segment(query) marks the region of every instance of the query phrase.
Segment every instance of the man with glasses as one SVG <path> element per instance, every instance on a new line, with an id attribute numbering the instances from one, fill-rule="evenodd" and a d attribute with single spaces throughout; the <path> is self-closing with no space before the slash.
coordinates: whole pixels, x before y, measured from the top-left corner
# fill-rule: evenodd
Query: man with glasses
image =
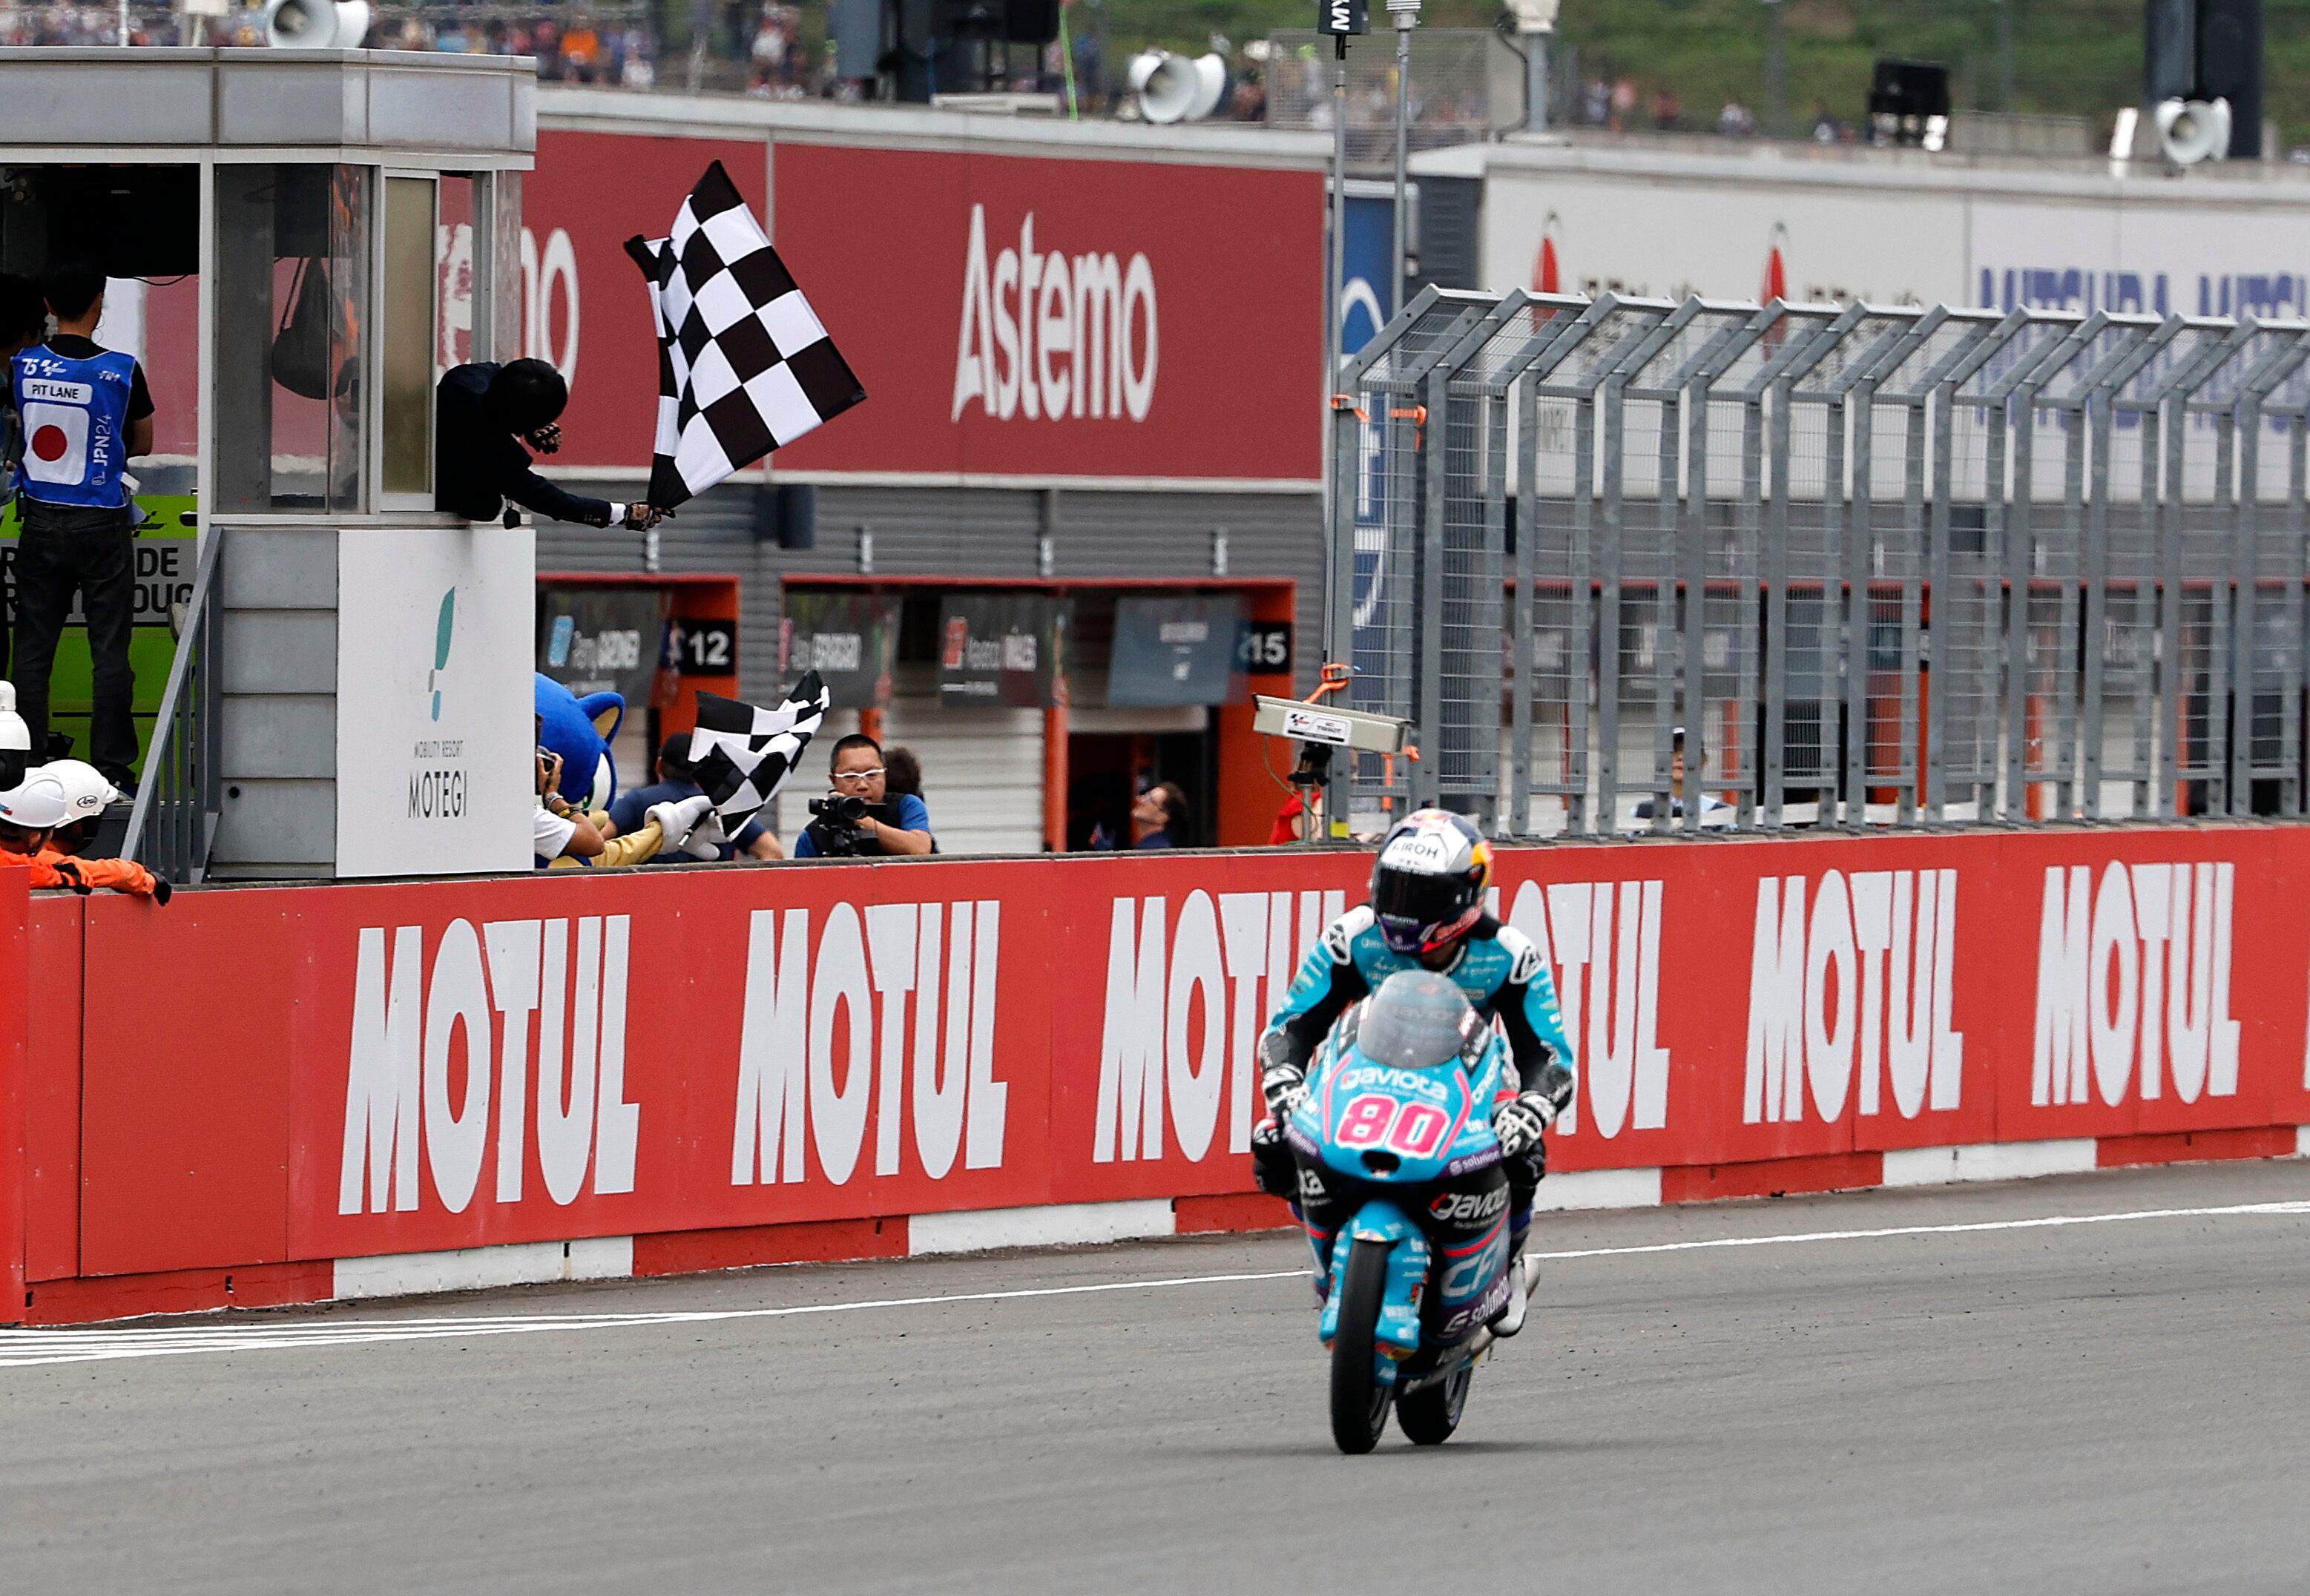
<path id="1" fill-rule="evenodd" d="M 812 805 L 816 818 L 795 839 L 795 858 L 847 855 L 927 855 L 934 850 L 926 804 L 915 794 L 888 794 L 883 752 L 874 738 L 854 733 L 838 739 L 832 747 L 830 797 Z"/>

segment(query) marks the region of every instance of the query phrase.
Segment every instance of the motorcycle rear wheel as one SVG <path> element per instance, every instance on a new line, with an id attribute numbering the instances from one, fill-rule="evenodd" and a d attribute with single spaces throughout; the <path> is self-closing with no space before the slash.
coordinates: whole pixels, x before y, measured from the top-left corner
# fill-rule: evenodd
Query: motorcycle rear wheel
<path id="1" fill-rule="evenodd" d="M 1395 1400 L 1396 1419 L 1404 1436 L 1418 1445 L 1437 1445 L 1450 1437 L 1460 1421 L 1474 1373 L 1472 1363 L 1463 1366 L 1443 1380 L 1416 1390 L 1403 1391 Z"/>
<path id="2" fill-rule="evenodd" d="M 1378 1381 L 1376 1367 L 1376 1329 L 1385 1296 L 1390 1248 L 1386 1243 L 1374 1240 L 1354 1241 L 1343 1276 L 1339 1318 L 1332 1349 L 1330 1416 L 1334 1442 L 1344 1454 L 1358 1455 L 1372 1451 L 1385 1429 L 1394 1388 Z"/>

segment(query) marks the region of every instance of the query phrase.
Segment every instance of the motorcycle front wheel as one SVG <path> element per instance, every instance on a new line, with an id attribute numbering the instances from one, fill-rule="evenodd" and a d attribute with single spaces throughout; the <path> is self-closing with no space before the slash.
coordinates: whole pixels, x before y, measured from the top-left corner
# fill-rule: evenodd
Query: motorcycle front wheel
<path id="1" fill-rule="evenodd" d="M 1340 1312 L 1332 1349 L 1329 1413 L 1335 1443 L 1343 1453 L 1357 1455 L 1371 1452 L 1384 1432 L 1393 1394 L 1392 1387 L 1378 1381 L 1376 1366 L 1376 1329 L 1385 1296 L 1390 1246 L 1376 1239 L 1355 1241 L 1343 1273 Z"/>
<path id="2" fill-rule="evenodd" d="M 1394 1401 L 1397 1422 L 1406 1437 L 1420 1445 L 1439 1445 L 1453 1434 L 1460 1421 L 1474 1371 L 1473 1363 L 1464 1365 L 1442 1381 L 1399 1394 Z"/>

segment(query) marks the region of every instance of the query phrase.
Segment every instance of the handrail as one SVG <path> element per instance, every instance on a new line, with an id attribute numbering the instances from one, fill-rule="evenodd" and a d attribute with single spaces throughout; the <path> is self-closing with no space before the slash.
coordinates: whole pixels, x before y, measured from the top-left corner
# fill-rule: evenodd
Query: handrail
<path id="1" fill-rule="evenodd" d="M 153 863 L 158 851 L 145 847 L 148 831 L 158 833 L 152 823 L 159 802 L 191 802 L 199 810 L 202 787 L 215 780 L 206 749 L 187 749 L 186 741 L 197 735 L 204 743 L 213 738 L 213 692 L 202 691 L 203 703 L 187 707 L 186 700 L 196 655 L 201 655 L 201 687 L 206 689 L 213 675 L 211 595 L 224 540 L 223 529 L 210 527 L 203 537 L 195 575 L 163 694 L 155 716 L 153 730 L 121 849 L 121 858 Z M 193 829 L 202 835 L 186 837 L 190 878 L 196 880 L 205 866 L 206 812 L 202 811 Z M 181 768 L 190 791 L 165 793 L 172 766 Z"/>

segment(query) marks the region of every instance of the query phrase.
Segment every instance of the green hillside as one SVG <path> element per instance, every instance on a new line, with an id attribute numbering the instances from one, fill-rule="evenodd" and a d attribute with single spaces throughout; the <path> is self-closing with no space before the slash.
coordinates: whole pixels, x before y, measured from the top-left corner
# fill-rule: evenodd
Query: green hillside
<path id="1" fill-rule="evenodd" d="M 1937 61 L 1951 67 L 1958 107 L 2003 109 L 1995 6 L 1987 0 L 1786 0 L 1787 104 L 1793 119 L 1804 124 L 1822 107 L 1849 122 L 1860 118 L 1872 62 L 1888 55 Z M 1728 97 L 1763 111 L 1767 16 L 1761 0 L 1564 0 L 1559 45 L 1576 48 L 1582 76 L 1629 77 L 1646 93 L 1665 87 L 1680 98 L 1688 126 L 1708 126 Z M 2015 0 L 2015 110 L 2084 115 L 2105 127 L 2112 111 L 2139 96 L 2141 71 L 2141 0 Z M 1103 23 L 1111 63 L 1148 44 L 1200 52 L 1214 31 L 1239 43 L 1275 30 L 1312 25 L 1314 0 L 1085 0 L 1073 16 Z M 2283 145 L 2310 142 L 2310 0 L 2266 0 L 2267 114 L 2280 120 Z M 1484 0 L 1428 0 L 1422 20 L 1432 26 L 1483 26 L 1498 9 Z"/>

